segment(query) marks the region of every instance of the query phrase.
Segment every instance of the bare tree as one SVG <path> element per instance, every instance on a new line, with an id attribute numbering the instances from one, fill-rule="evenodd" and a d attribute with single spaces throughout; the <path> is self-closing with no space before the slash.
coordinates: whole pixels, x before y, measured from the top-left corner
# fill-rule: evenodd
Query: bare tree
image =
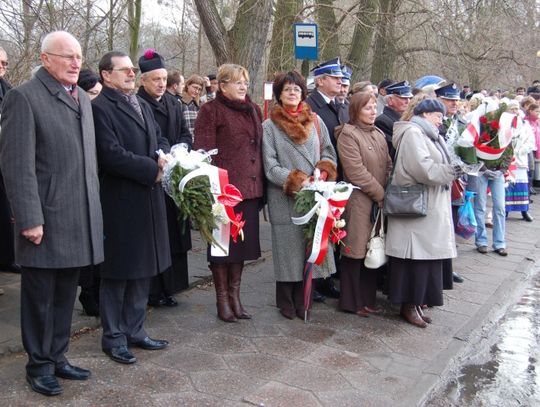
<path id="1" fill-rule="evenodd" d="M 296 65 L 294 57 L 293 24 L 299 20 L 299 13 L 302 7 L 303 0 L 277 0 L 274 15 L 273 27 L 270 47 L 270 51 L 268 59 L 267 76 L 270 80 L 275 73 L 286 70 L 290 70 Z"/>
<path id="2" fill-rule="evenodd" d="M 262 59 L 269 30 L 272 13 L 272 0 L 241 0 L 232 26 L 228 30 L 219 13 L 214 0 L 194 0 L 205 33 L 212 46 L 212 50 L 218 65 L 228 62 L 238 63 L 246 67 L 250 73 L 252 80 L 252 90 L 257 79 Z"/>

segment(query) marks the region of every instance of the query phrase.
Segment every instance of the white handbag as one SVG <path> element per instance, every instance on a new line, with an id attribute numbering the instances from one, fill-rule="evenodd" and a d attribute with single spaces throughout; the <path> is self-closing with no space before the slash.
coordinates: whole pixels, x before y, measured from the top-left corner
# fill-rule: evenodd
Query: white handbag
<path id="1" fill-rule="evenodd" d="M 388 259 L 385 253 L 384 217 L 383 210 L 379 210 L 371 232 L 371 236 L 367 244 L 367 252 L 364 261 L 365 268 L 376 269 L 387 263 Z M 376 229 L 380 217 L 380 227 L 378 233 Z"/>

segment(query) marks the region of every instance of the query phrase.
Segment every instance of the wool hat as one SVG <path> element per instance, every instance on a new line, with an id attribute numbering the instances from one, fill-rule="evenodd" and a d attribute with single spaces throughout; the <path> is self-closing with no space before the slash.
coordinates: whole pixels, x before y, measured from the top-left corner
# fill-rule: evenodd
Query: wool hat
<path id="1" fill-rule="evenodd" d="M 446 114 L 446 110 L 444 105 L 439 101 L 435 99 L 428 98 L 419 103 L 414 109 L 414 114 L 419 115 L 423 113 L 439 112 L 444 115 Z"/>
<path id="2" fill-rule="evenodd" d="M 163 58 L 153 49 L 149 49 L 144 52 L 144 54 L 139 58 L 138 62 L 141 73 L 143 73 L 158 69 L 165 69 L 165 63 Z"/>

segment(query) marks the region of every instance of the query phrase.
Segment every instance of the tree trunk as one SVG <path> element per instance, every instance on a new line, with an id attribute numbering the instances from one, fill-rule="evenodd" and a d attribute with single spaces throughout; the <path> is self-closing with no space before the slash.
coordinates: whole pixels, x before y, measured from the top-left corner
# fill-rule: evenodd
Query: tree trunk
<path id="1" fill-rule="evenodd" d="M 115 4 L 114 0 L 110 0 L 109 5 L 109 11 L 108 32 L 108 36 L 107 41 L 108 47 L 108 51 L 112 51 L 114 48 L 114 8 Z"/>
<path id="2" fill-rule="evenodd" d="M 293 25 L 297 20 L 297 16 L 301 8 L 303 0 L 277 0 L 275 9 L 271 44 L 267 72 L 267 78 L 272 79 L 276 72 L 292 70 L 296 65 L 294 55 L 294 38 Z"/>
<path id="3" fill-rule="evenodd" d="M 395 73 L 394 66 L 397 53 L 396 46 L 396 42 L 394 32 L 395 19 L 401 0 L 380 0 L 380 18 L 377 25 L 378 28 L 375 42 L 371 78 L 371 83 L 378 83 L 383 79 L 392 77 Z"/>
<path id="4" fill-rule="evenodd" d="M 378 10 L 378 0 L 360 0 L 359 8 L 356 14 L 357 21 L 355 27 L 351 44 L 349 50 L 347 61 L 353 71 L 351 83 L 357 82 L 369 76 L 368 54 L 372 43 L 376 20 L 376 14 Z"/>
<path id="5" fill-rule="evenodd" d="M 202 0 L 194 0 L 201 21 L 215 57 L 217 66 L 227 62 L 239 64 L 245 67 L 251 75 L 251 91 L 257 79 L 260 65 L 266 48 L 266 44 L 272 13 L 272 0 L 241 0 L 234 24 L 231 29 L 227 31 L 219 15 L 214 1 Z"/>
<path id="6" fill-rule="evenodd" d="M 214 1 L 202 0 L 194 0 L 199 15 L 200 23 L 203 25 L 205 33 L 209 41 L 212 46 L 212 50 L 218 66 L 226 62 L 230 62 L 231 58 L 226 29 L 220 17 L 216 7 Z"/>
<path id="7" fill-rule="evenodd" d="M 319 39 L 319 59 L 325 61 L 340 56 L 339 37 L 337 27 L 337 23 L 333 7 L 333 0 L 316 0 L 317 10 L 317 16 Z"/>
<path id="8" fill-rule="evenodd" d="M 139 50 L 139 37 L 141 21 L 142 5 L 142 0 L 128 0 L 128 23 L 130 40 L 129 55 L 132 61 L 136 62 L 138 56 Z"/>

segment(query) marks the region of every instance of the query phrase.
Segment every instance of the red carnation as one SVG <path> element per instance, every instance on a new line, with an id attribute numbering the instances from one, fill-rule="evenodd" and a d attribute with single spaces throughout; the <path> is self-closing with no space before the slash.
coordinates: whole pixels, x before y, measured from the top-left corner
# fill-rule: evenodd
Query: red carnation
<path id="1" fill-rule="evenodd" d="M 155 50 L 153 49 L 149 49 L 145 51 L 144 54 L 145 59 L 150 59 L 154 58 L 155 54 Z"/>
<path id="2" fill-rule="evenodd" d="M 479 120 L 480 120 L 480 123 L 484 125 L 488 123 L 488 120 L 486 116 L 481 116 Z"/>
<path id="3" fill-rule="evenodd" d="M 497 130 L 500 128 L 499 122 L 497 120 L 492 120 L 490 123 L 490 127 L 491 125 L 492 129 Z"/>
<path id="4" fill-rule="evenodd" d="M 490 140 L 490 135 L 486 132 L 484 131 L 482 134 L 482 141 L 487 142 L 491 141 Z"/>

